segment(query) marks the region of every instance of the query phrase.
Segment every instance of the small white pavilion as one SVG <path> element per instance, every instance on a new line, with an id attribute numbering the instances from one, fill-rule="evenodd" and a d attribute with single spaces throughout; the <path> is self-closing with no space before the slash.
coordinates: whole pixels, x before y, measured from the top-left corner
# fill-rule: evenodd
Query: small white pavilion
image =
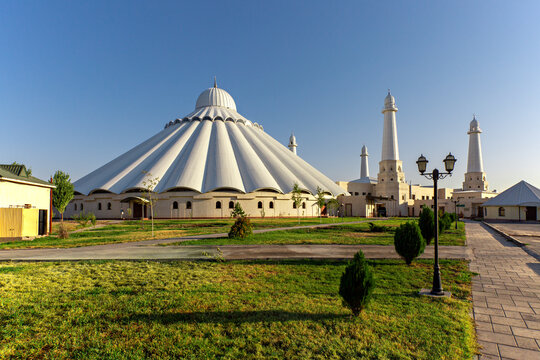
<path id="1" fill-rule="evenodd" d="M 483 204 L 484 212 L 484 217 L 487 219 L 529 221 L 540 221 L 540 189 L 522 180 L 518 183 Z"/>

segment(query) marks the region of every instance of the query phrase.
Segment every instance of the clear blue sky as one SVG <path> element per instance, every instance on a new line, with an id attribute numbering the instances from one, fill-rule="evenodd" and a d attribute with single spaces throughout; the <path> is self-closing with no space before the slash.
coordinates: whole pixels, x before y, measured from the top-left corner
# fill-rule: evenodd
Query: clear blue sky
<path id="1" fill-rule="evenodd" d="M 478 114 L 482 133 L 484 163 L 491 189 L 503 190 L 522 179 L 540 187 L 540 123 L 538 106 L 540 98 L 540 1 L 387 1 L 381 2 L 341 1 L 221 1 L 209 2 L 89 1 L 1 1 L 0 8 L 0 118 L 1 128 L 0 163 L 21 162 L 31 167 L 37 177 L 48 178 L 57 168 L 69 172 L 75 181 L 161 130 L 166 122 L 190 113 L 200 92 L 211 85 L 214 74 L 218 79 L 218 85 L 233 95 L 240 113 L 264 126 L 266 132 L 285 144 L 292 130 L 297 137 L 299 155 L 336 181 L 358 178 L 361 146 L 366 143 L 370 153 L 370 173 L 376 175 L 380 158 L 383 118 L 380 111 L 388 87 L 396 98 L 399 144 L 407 182 L 429 184 L 417 174 L 415 161 L 421 152 L 441 169 L 444 156 L 450 151 L 458 158 L 455 175 L 440 186 L 460 187 L 465 172 L 468 140 L 466 132 L 473 113 Z"/>

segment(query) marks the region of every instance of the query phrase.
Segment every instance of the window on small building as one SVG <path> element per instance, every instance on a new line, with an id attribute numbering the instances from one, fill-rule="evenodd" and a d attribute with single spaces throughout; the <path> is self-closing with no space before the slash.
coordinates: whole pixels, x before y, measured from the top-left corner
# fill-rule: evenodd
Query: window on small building
<path id="1" fill-rule="evenodd" d="M 366 195 L 366 192 L 362 192 L 362 195 Z"/>
<path id="2" fill-rule="evenodd" d="M 389 197 L 392 199 L 394 199 L 394 196 L 392 195 Z"/>
<path id="3" fill-rule="evenodd" d="M 296 207 L 296 203 L 293 202 L 293 209 L 294 209 L 298 208 Z"/>
<path id="4" fill-rule="evenodd" d="M 306 209 L 306 203 L 304 203 L 306 202 L 302 203 L 302 208 L 305 209 Z"/>
<path id="5" fill-rule="evenodd" d="M 234 207 L 234 203 L 235 202 L 231 201 L 229 203 L 229 209 L 233 209 Z"/>
<path id="6" fill-rule="evenodd" d="M 107 204 L 107 210 L 111 210 L 112 209 L 112 205 L 109 201 Z"/>
<path id="7" fill-rule="evenodd" d="M 504 217 L 505 215 L 505 208 L 503 207 L 499 207 L 498 212 L 499 216 Z"/>
<path id="8" fill-rule="evenodd" d="M 74 210 L 77 211 L 77 205 L 75 202 L 74 206 Z"/>
<path id="9" fill-rule="evenodd" d="M 192 205 L 191 201 L 187 201 L 186 205 L 186 209 L 192 209 Z"/>
<path id="10" fill-rule="evenodd" d="M 355 195 L 358 196 L 359 194 L 359 192 L 355 192 Z"/>
<path id="11" fill-rule="evenodd" d="M 271 200 L 269 203 L 269 208 L 272 209 L 274 208 L 274 204 Z"/>
<path id="12" fill-rule="evenodd" d="M 413 200 L 415 200 L 415 194 L 413 194 L 412 197 Z"/>
<path id="13" fill-rule="evenodd" d="M 263 204 L 262 201 L 259 201 L 257 205 L 258 210 L 259 209 L 262 209 L 263 208 Z"/>
<path id="14" fill-rule="evenodd" d="M 102 204 L 100 203 L 98 203 L 98 210 L 102 210 Z"/>
<path id="15" fill-rule="evenodd" d="M 172 208 L 175 210 L 179 209 L 178 208 L 178 202 L 176 201 L 174 201 L 172 205 Z"/>
<path id="16" fill-rule="evenodd" d="M 217 201 L 216 204 L 216 209 L 221 209 L 221 201 Z"/>
<path id="17" fill-rule="evenodd" d="M 80 207 L 81 212 L 83 209 L 83 205 L 81 202 Z"/>
<path id="18" fill-rule="evenodd" d="M 405 195 L 403 195 L 402 198 L 402 200 L 405 200 Z"/>
<path id="19" fill-rule="evenodd" d="M 393 178 L 391 178 L 390 181 L 393 181 Z"/>

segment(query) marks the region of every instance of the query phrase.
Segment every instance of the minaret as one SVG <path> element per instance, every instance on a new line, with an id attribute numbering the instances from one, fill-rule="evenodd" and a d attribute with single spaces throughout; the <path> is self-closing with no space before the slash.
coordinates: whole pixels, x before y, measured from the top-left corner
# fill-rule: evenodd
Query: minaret
<path id="1" fill-rule="evenodd" d="M 368 153 L 367 148 L 365 145 L 362 147 L 361 154 L 361 168 L 360 177 L 361 179 L 365 179 L 369 178 L 369 171 L 368 158 L 369 154 Z"/>
<path id="2" fill-rule="evenodd" d="M 488 185 L 484 171 L 483 166 L 480 135 L 482 132 L 479 126 L 479 123 L 476 119 L 475 115 L 473 115 L 473 119 L 470 123 L 470 127 L 467 133 L 469 136 L 468 161 L 467 166 L 467 171 L 465 174 L 465 180 L 463 183 L 463 190 L 479 190 L 483 191 L 488 190 Z"/>
<path id="3" fill-rule="evenodd" d="M 404 174 L 402 170 L 402 163 L 399 159 L 398 140 L 397 136 L 396 117 L 397 108 L 394 99 L 389 90 L 384 103 L 384 107 L 382 111 L 384 115 L 383 137 L 382 146 L 382 155 L 379 165 L 378 184 L 391 182 L 404 183 L 405 181 Z"/>
<path id="4" fill-rule="evenodd" d="M 297 146 L 296 139 L 293 133 L 291 133 L 291 135 L 289 139 L 289 143 L 288 146 L 289 150 L 295 154 L 297 154 L 297 149 L 296 151 Z"/>

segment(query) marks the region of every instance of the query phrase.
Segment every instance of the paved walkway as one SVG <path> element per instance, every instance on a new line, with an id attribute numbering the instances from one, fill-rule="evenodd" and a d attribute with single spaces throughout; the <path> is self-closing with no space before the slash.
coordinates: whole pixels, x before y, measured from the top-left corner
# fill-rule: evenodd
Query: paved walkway
<path id="1" fill-rule="evenodd" d="M 478 342 L 482 347 L 480 359 L 517 359 L 522 360 L 533 359 L 540 360 L 540 263 L 522 249 L 480 223 L 470 221 L 466 223 L 467 242 L 473 253 L 470 269 L 480 275 L 473 277 L 473 312 L 477 327 Z"/>
<path id="2" fill-rule="evenodd" d="M 502 232 L 516 239 L 523 244 L 527 245 L 527 249 L 532 250 L 536 254 L 537 258 L 540 258 L 540 222 L 522 222 L 518 223 L 514 222 L 489 222 L 489 224 L 497 229 Z"/>

